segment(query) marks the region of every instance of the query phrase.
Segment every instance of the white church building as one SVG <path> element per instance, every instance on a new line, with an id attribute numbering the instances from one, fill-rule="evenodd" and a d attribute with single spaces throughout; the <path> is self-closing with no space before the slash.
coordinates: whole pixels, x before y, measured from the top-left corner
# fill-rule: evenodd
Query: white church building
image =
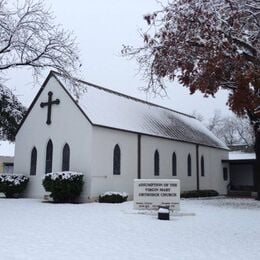
<path id="1" fill-rule="evenodd" d="M 42 178 L 46 172 L 69 171 L 83 172 L 84 176 L 84 190 L 81 199 L 88 200 L 94 200 L 102 193 L 108 191 L 127 192 L 131 197 L 133 193 L 133 180 L 138 178 L 179 179 L 181 184 L 181 191 L 200 189 L 213 189 L 222 194 L 226 194 L 229 178 L 223 178 L 223 165 L 222 160 L 228 159 L 228 148 L 194 117 L 163 107 L 79 80 L 77 83 L 87 90 L 77 98 L 72 94 L 70 83 L 60 75 L 51 71 L 31 105 L 17 132 L 15 150 L 14 172 L 20 174 L 31 175 L 26 194 L 27 197 L 42 198 L 46 193 L 42 185 Z"/>

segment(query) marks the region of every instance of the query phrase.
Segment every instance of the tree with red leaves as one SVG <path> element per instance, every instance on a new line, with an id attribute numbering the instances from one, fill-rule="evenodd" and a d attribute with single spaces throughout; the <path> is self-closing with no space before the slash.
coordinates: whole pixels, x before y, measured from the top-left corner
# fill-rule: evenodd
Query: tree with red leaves
<path id="1" fill-rule="evenodd" d="M 166 89 L 164 82 L 165 79 L 172 81 L 176 79 L 184 86 L 189 88 L 191 94 L 198 90 L 206 96 L 214 96 L 219 89 L 225 89 L 229 91 L 228 104 L 231 110 L 239 116 L 248 116 L 253 127 L 256 139 L 255 146 L 256 155 L 255 176 L 256 191 L 260 200 L 260 81 L 260 0 L 172 0 L 160 10 L 143 17 L 148 22 L 148 30 L 143 34 L 144 46 L 137 48 L 126 46 L 122 51 L 124 55 L 135 56 L 148 81 L 147 90 L 157 93 Z"/>

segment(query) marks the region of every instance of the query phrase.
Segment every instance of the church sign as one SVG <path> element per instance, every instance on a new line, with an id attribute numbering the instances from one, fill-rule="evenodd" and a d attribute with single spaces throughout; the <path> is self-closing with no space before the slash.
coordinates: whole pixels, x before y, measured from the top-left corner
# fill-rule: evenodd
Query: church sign
<path id="1" fill-rule="evenodd" d="M 168 207 L 173 210 L 180 210 L 180 181 L 175 179 L 134 179 L 134 209 L 153 209 L 157 210 L 161 206 Z"/>

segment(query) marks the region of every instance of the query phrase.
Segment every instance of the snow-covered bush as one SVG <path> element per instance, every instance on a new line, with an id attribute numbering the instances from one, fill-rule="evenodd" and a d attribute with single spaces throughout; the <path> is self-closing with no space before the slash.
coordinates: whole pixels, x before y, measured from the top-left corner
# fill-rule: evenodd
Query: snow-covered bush
<path id="1" fill-rule="evenodd" d="M 0 192 L 4 193 L 7 198 L 18 198 L 25 189 L 29 181 L 29 178 L 23 175 L 19 175 L 13 174 L 11 175 L 7 174 L 4 174 L 0 175 Z"/>
<path id="2" fill-rule="evenodd" d="M 46 174 L 44 178 L 43 179 L 43 185 L 46 191 L 51 193 L 50 196 L 52 197 L 54 202 L 58 202 L 62 203 L 69 202 L 76 202 L 82 191 L 83 185 L 84 184 L 83 177 L 83 173 L 65 171 L 67 172 L 58 172 L 50 173 Z"/>
<path id="3" fill-rule="evenodd" d="M 111 192 L 106 192 L 100 195 L 99 198 L 99 202 L 102 203 L 121 203 L 127 201 L 128 195 L 127 193 L 123 192 L 124 193 L 119 192 L 115 192 L 109 191 Z"/>
<path id="4" fill-rule="evenodd" d="M 181 193 L 181 197 L 184 198 L 191 198 L 204 197 L 208 197 L 217 196 L 220 194 L 217 191 L 213 190 L 193 190 L 189 191 L 185 191 Z"/>

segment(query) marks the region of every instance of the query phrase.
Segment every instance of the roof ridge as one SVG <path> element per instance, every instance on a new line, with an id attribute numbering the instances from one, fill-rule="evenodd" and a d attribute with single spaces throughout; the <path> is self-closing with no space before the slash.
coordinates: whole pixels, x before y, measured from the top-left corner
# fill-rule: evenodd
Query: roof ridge
<path id="1" fill-rule="evenodd" d="M 89 85 L 90 86 L 116 95 L 131 99 L 137 102 L 139 102 L 157 107 L 179 114 L 192 118 L 197 119 L 193 116 L 176 110 L 163 106 L 141 99 L 131 96 L 128 95 L 111 89 L 106 88 L 102 86 L 95 84 L 73 77 L 73 80 L 75 80 L 83 84 Z M 62 74 L 55 71 L 51 71 L 51 73 L 64 77 Z"/>

